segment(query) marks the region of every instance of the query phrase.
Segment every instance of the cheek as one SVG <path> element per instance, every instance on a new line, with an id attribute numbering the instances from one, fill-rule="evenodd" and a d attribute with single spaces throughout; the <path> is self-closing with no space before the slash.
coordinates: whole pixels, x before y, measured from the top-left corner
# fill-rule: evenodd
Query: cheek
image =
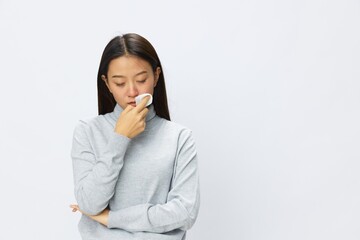
<path id="1" fill-rule="evenodd" d="M 147 93 L 151 93 L 149 94 L 153 95 L 153 91 L 154 89 L 152 85 L 148 85 L 150 86 L 145 86 L 140 89 L 139 90 L 139 94 Z"/>
<path id="2" fill-rule="evenodd" d="M 143 89 L 143 93 L 150 93 L 152 94 L 154 90 L 154 81 L 150 81 L 148 82 L 147 83 L 147 84 L 143 86 L 142 91 Z"/>
<path id="3" fill-rule="evenodd" d="M 125 89 L 120 88 L 118 87 L 114 87 L 116 88 L 112 88 L 112 93 L 115 99 L 120 100 L 123 98 L 124 98 L 125 94 Z"/>

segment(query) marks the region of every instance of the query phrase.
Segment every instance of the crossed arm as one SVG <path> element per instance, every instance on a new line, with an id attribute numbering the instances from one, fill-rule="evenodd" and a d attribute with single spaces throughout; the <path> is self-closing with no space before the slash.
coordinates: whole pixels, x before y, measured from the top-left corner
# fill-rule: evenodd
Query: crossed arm
<path id="1" fill-rule="evenodd" d="M 111 211 L 107 206 L 110 199 L 113 195 L 114 188 L 107 188 L 108 191 L 106 195 L 102 194 L 101 201 L 93 201 L 89 192 L 93 193 L 97 189 L 93 189 L 94 184 L 87 182 L 94 180 L 91 175 L 96 166 L 85 165 L 88 169 L 88 173 L 77 179 L 75 188 L 79 205 L 74 204 L 70 206 L 73 212 L 78 211 L 109 228 L 117 228 L 132 232 L 143 231 L 162 233 L 177 229 L 188 230 L 194 223 L 198 213 L 200 200 L 196 150 L 194 141 L 190 130 L 184 130 L 180 135 L 177 155 L 174 169 L 171 189 L 168 194 L 167 202 L 163 204 L 154 204 L 146 203 L 129 207 L 115 211 Z M 114 173 L 110 174 L 104 170 L 101 172 L 105 178 L 116 182 L 117 178 L 108 176 L 117 175 Z M 122 166 L 123 159 L 109 161 L 108 163 Z M 76 160 L 81 163 L 84 159 L 74 154 L 75 164 L 76 166 Z M 107 171 L 115 168 L 111 167 L 106 167 Z M 117 154 L 117 158 L 121 158 L 122 155 Z M 91 202 L 86 197 L 90 197 Z M 107 158 L 113 157 L 109 155 Z M 91 178 L 87 179 L 88 175 Z M 83 170 L 78 172 L 80 174 Z M 94 176 L 101 176 L 97 174 Z M 126 142 L 122 144 L 126 145 Z"/>

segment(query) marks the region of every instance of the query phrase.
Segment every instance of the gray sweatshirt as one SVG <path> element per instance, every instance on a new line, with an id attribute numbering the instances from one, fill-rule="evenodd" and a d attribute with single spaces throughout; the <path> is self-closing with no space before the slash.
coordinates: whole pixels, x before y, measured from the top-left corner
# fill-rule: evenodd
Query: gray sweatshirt
<path id="1" fill-rule="evenodd" d="M 113 112 L 86 120 L 81 120 L 74 130 L 71 153 L 74 177 L 74 192 L 77 203 L 82 211 L 91 215 L 100 214 L 106 207 L 110 208 L 108 226 L 104 226 L 83 214 L 78 224 L 78 228 L 83 240 L 95 239 L 100 240 L 128 240 L 132 239 L 161 240 L 180 240 L 186 238 L 186 230 L 192 227 L 198 215 L 200 199 L 197 156 L 195 144 L 191 130 L 185 127 L 157 116 L 154 109 L 153 105 L 148 106 L 149 111 L 146 117 L 146 128 L 142 133 L 131 139 L 114 132 L 115 125 L 123 109 L 117 103 Z"/>

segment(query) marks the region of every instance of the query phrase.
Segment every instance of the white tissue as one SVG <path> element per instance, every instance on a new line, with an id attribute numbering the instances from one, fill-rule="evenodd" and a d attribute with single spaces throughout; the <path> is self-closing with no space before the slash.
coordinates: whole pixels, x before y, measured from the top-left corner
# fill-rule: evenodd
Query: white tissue
<path id="1" fill-rule="evenodd" d="M 150 100 L 149 98 L 147 105 L 146 103 L 146 107 L 150 105 L 151 104 L 152 104 L 153 99 L 152 95 L 148 93 L 144 93 L 144 94 L 139 95 L 136 97 L 135 98 L 136 106 L 140 103 L 145 96 L 150 96 Z"/>

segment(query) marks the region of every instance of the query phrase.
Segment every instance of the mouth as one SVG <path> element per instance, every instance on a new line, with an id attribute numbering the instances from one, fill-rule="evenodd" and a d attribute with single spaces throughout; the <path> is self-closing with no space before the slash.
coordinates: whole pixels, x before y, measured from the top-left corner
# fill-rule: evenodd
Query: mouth
<path id="1" fill-rule="evenodd" d="M 136 106 L 136 102 L 134 101 L 135 102 L 130 102 L 128 103 L 129 105 Z"/>

